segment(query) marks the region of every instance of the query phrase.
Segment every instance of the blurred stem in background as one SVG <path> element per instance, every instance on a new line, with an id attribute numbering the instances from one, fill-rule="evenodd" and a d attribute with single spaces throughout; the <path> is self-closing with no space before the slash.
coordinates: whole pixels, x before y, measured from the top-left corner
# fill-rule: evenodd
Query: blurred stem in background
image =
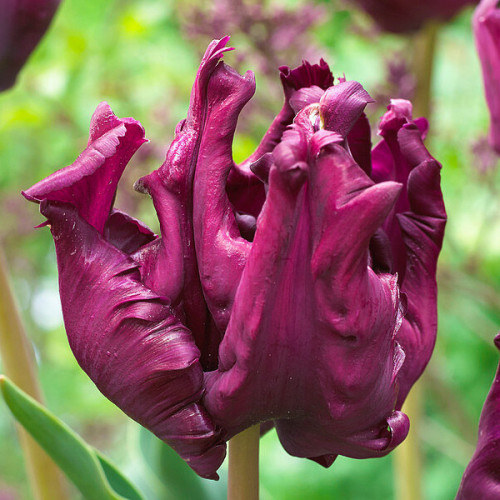
<path id="1" fill-rule="evenodd" d="M 420 431 L 422 420 L 425 385 L 421 379 L 413 387 L 406 400 L 402 409 L 409 416 L 411 424 L 410 432 L 407 438 L 395 451 L 395 498 L 402 500 L 422 500 L 422 469 L 423 471 Z M 413 117 L 425 117 L 431 122 L 432 80 L 437 34 L 439 25 L 434 22 L 430 22 L 417 33 L 411 41 L 412 47 L 412 58 L 411 65 L 415 83 L 415 94 L 413 100 Z"/>
<path id="2" fill-rule="evenodd" d="M 1 248 L 0 250 L 0 353 L 5 373 L 17 386 L 42 403 L 42 392 L 36 374 L 37 370 L 31 345 L 25 333 L 21 318 L 9 284 L 6 261 Z M 18 426 L 17 428 L 20 441 L 24 454 L 26 467 L 35 500 L 64 500 L 68 498 L 63 482 L 61 474 L 55 464 L 26 432 Z"/>
<path id="3" fill-rule="evenodd" d="M 417 33 L 412 41 L 412 68 L 415 78 L 416 87 L 413 103 L 414 117 L 424 116 L 430 121 L 431 108 L 432 76 L 434 64 L 434 57 L 439 24 L 434 22 L 430 22 Z"/>
<path id="4" fill-rule="evenodd" d="M 259 453 L 260 425 L 256 425 L 245 430 L 231 439 L 229 443 L 228 493 L 228 500 L 259 500 Z"/>

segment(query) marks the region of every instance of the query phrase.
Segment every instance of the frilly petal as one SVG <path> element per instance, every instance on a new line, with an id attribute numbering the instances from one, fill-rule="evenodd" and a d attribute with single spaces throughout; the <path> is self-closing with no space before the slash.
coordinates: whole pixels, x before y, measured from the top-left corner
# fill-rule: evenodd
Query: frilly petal
<path id="1" fill-rule="evenodd" d="M 285 97 L 285 101 L 281 110 L 272 123 L 255 152 L 250 157 L 236 168 L 241 172 L 247 172 L 251 164 L 257 160 L 266 153 L 272 152 L 275 147 L 279 142 L 286 128 L 291 125 L 297 111 L 292 108 L 292 101 L 297 107 L 300 100 L 305 96 L 304 92 L 309 92 L 309 98 L 313 95 L 319 95 L 318 89 L 324 91 L 333 85 L 333 76 L 327 63 L 322 58 L 319 64 L 311 64 L 307 61 L 303 61 L 303 64 L 291 70 L 288 66 L 284 66 L 280 67 L 280 76 L 283 87 Z M 229 180 L 231 184 L 231 176 Z"/>
<path id="2" fill-rule="evenodd" d="M 251 166 L 260 160 L 266 153 L 271 153 L 278 143 L 287 127 L 292 124 L 294 117 L 300 108 L 311 102 L 318 102 L 324 91 L 333 84 L 333 76 L 327 63 L 322 58 L 319 64 L 311 64 L 304 60 L 302 65 L 292 70 L 287 66 L 280 67 L 280 75 L 285 97 L 285 101 L 281 110 L 273 121 L 254 153 L 239 165 L 234 165 L 228 176 L 227 189 L 230 200 L 236 210 L 257 217 L 261 210 L 265 197 L 265 190 L 260 179 L 251 171 Z"/>
<path id="3" fill-rule="evenodd" d="M 78 215 L 75 208 L 58 202 L 42 200 L 41 211 L 48 219 L 55 242 L 58 261 L 61 300 L 68 339 L 73 352 L 80 365 L 104 395 L 131 417 L 174 448 L 201 477 L 215 478 L 217 469 L 225 457 L 225 448 L 211 419 L 200 402 L 203 392 L 203 374 L 199 359 L 200 354 L 188 329 L 183 326 L 166 299 L 157 295 L 141 283 L 137 263 L 128 256 L 104 240 L 98 232 Z"/>
<path id="4" fill-rule="evenodd" d="M 273 420 L 283 446 L 292 455 L 311 458 L 327 466 L 338 453 L 355 457 L 379 456 L 387 453 L 405 437 L 406 417 L 393 418 L 394 435 L 387 432 L 388 419 L 393 415 L 397 389 L 393 374 L 400 366 L 396 334 L 400 324 L 397 278 L 389 275 L 377 276 L 368 267 L 369 241 L 390 210 L 401 189 L 398 184 L 375 185 L 337 141 L 326 140 L 323 148 L 317 146 L 333 132 L 320 131 L 315 134 L 301 128 L 297 123 L 287 131 L 273 153 L 273 164 L 270 170 L 268 197 L 258 220 L 256 234 L 237 291 L 229 324 L 219 348 L 219 368 L 206 374 L 205 405 L 217 424 L 225 429 L 227 438 L 256 423 Z M 363 319 L 358 313 L 359 303 L 363 304 Z"/>
<path id="5" fill-rule="evenodd" d="M 219 73 L 222 66 L 221 59 L 225 52 L 232 49 L 226 47 L 229 36 L 210 43 L 201 62 L 191 94 L 190 105 L 187 119 L 177 128 L 177 134 L 168 150 L 165 161 L 159 169 L 140 179 L 136 184 L 136 189 L 150 194 L 159 218 L 162 237 L 160 245 L 154 248 L 148 248 L 137 257 L 148 271 L 145 277 L 145 283 L 161 294 L 166 294 L 175 301 L 177 310 L 182 315 L 186 325 L 191 331 L 202 354 L 202 363 L 205 369 L 214 369 L 216 362 L 218 345 L 221 335 L 208 311 L 201 285 L 195 249 L 193 222 L 193 189 L 196 166 L 200 159 L 200 145 L 205 134 L 218 134 L 207 129 L 207 118 L 209 114 L 209 104 L 208 89 L 215 73 Z M 248 82 L 253 83 L 252 75 L 248 74 Z"/>
<path id="6" fill-rule="evenodd" d="M 440 165 L 429 153 L 422 142 L 427 126 L 426 121 L 412 119 L 410 102 L 402 100 L 393 100 L 382 120 L 379 131 L 383 138 L 372 153 L 373 166 L 372 177 L 378 182 L 395 180 L 403 184 L 403 189 L 393 209 L 385 221 L 383 229 L 387 236 L 384 243 L 390 242 L 391 272 L 396 272 L 401 288 L 407 299 L 407 311 L 398 336 L 402 349 L 407 355 L 398 377 L 400 389 L 396 408 L 400 408 L 410 389 L 425 368 L 434 348 L 437 328 L 437 300 L 436 267 L 443 240 L 446 215 L 440 184 Z"/>
<path id="7" fill-rule="evenodd" d="M 92 117 L 89 143 L 87 147 L 74 163 L 54 173 L 22 193 L 28 200 L 38 202 L 46 200 L 70 203 L 77 208 L 79 214 L 99 232 L 103 232 L 105 223 L 110 213 L 115 195 L 117 185 L 125 167 L 135 152 L 146 140 L 144 136 L 144 130 L 140 123 L 130 118 L 119 119 L 115 116 L 107 103 L 103 102 L 97 108 Z"/>
<path id="8" fill-rule="evenodd" d="M 320 114 L 325 129 L 336 132 L 345 137 L 347 136 L 363 112 L 365 106 L 369 103 L 374 102 L 366 90 L 357 81 L 343 81 L 328 89 L 323 96 L 320 102 Z"/>
<path id="9" fill-rule="evenodd" d="M 234 297 L 250 248 L 250 243 L 242 237 L 236 219 L 234 210 L 226 190 L 227 177 L 234 165 L 232 155 L 232 142 L 236 127 L 239 113 L 255 92 L 255 82 L 253 73 L 249 72 L 242 76 L 225 64 L 219 63 L 207 83 L 205 125 L 200 141 L 193 186 L 193 217 L 194 241 L 200 279 L 206 301 L 212 316 L 220 332 L 225 331 L 233 305 Z"/>

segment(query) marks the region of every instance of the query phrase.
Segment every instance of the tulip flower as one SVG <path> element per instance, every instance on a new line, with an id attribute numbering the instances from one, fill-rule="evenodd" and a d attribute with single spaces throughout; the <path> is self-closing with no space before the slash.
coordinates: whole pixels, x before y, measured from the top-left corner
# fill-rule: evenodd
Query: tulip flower
<path id="1" fill-rule="evenodd" d="M 462 9 L 466 5 L 475 3 L 475 0 L 421 0 L 417 1 L 411 0 L 353 0 L 372 17 L 379 27 L 385 31 L 396 33 L 405 33 L 415 31 L 419 29 L 428 22 L 433 20 L 438 21 L 446 21 L 450 19 Z"/>
<path id="2" fill-rule="evenodd" d="M 32 52 L 36 47 L 48 28 L 61 0 L 0 0 L 0 8 L 2 12 L 0 19 L 0 91 L 5 90 L 13 86 L 19 72 Z"/>
<path id="3" fill-rule="evenodd" d="M 478 439 L 476 450 L 463 476 L 456 500 L 472 500 L 478 498 L 482 500 L 495 500 L 500 498 L 500 364 L 486 400 L 480 417 Z M 495 346 L 500 350 L 500 333 L 495 339 Z"/>
<path id="4" fill-rule="evenodd" d="M 482 67 L 484 87 L 491 120 L 489 139 L 490 144 L 500 155 L 500 9 L 496 0 L 482 0 L 476 9 L 473 19 L 473 23 L 476 45 Z"/>
<path id="5" fill-rule="evenodd" d="M 69 342 L 77 360 L 104 395 L 170 445 L 203 477 L 214 478 L 225 454 L 225 442 L 251 425 L 273 421 L 283 446 L 292 456 L 307 457 L 329 467 L 338 454 L 360 458 L 386 455 L 406 437 L 409 420 L 400 410 L 402 401 L 430 358 L 436 335 L 436 266 L 446 219 L 440 188 L 440 167 L 423 146 L 426 120 L 412 120 L 410 102 L 394 100 L 381 123 L 382 142 L 371 153 L 370 126 L 363 110 L 372 99 L 358 82 L 339 80 L 335 85 L 327 63 L 280 69 L 286 102 L 254 154 L 239 166 L 233 162 L 231 147 L 239 114 L 256 89 L 251 71 L 242 76 L 221 61 L 228 38 L 212 41 L 204 55 L 193 87 L 187 119 L 180 123 L 162 167 L 136 182 L 136 189 L 151 196 L 160 222 L 161 236 L 155 235 L 140 222 L 112 207 L 117 183 L 130 157 L 145 140 L 143 128 L 133 118 L 118 119 L 104 102 L 93 115 L 88 147 L 73 164 L 58 171 L 24 192 L 25 198 L 39 203 L 54 238 L 58 260 L 61 300 Z"/>

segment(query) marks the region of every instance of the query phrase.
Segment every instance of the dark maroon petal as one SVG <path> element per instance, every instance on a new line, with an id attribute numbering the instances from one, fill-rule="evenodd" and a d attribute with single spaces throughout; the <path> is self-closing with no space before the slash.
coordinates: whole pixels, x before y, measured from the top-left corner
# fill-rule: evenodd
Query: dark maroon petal
<path id="1" fill-rule="evenodd" d="M 387 133 L 384 137 L 390 154 L 385 157 L 393 170 L 389 177 L 394 177 L 406 186 L 385 224 L 384 228 L 391 242 L 393 261 L 393 271 L 398 272 L 401 289 L 407 299 L 407 311 L 398 338 L 403 349 L 408 355 L 398 377 L 400 385 L 397 408 L 400 408 L 410 389 L 422 373 L 430 358 L 434 347 L 437 329 L 437 295 L 436 272 L 437 260 L 441 249 L 446 219 L 446 214 L 440 186 L 440 165 L 429 153 L 423 143 L 421 129 L 412 123 L 405 123 L 395 135 Z M 374 156 L 374 170 L 383 156 L 377 156 L 377 163 Z"/>
<path id="2" fill-rule="evenodd" d="M 245 172 L 249 170 L 250 164 L 257 160 L 266 153 L 271 152 L 279 142 L 283 133 L 287 127 L 292 123 L 296 113 L 291 105 L 291 101 L 297 103 L 303 95 L 304 89 L 311 88 L 314 95 L 319 95 L 315 89 L 319 88 L 324 91 L 333 85 L 333 76 L 327 63 L 322 58 L 319 64 L 311 64 L 307 61 L 303 61 L 302 65 L 292 70 L 287 66 L 280 67 L 280 76 L 283 87 L 285 97 L 285 101 L 283 107 L 272 123 L 254 154 L 237 167 L 239 170 Z"/>
<path id="3" fill-rule="evenodd" d="M 440 166 L 433 158 L 418 164 L 410 174 L 408 182 L 408 194 L 410 202 L 410 212 L 399 214 L 398 218 L 407 254 L 406 272 L 401 289 L 407 297 L 407 312 L 400 331 L 399 340 L 404 351 L 409 353 L 399 375 L 400 387 L 397 407 L 400 408 L 410 389 L 420 376 L 430 359 L 435 343 L 437 328 L 437 295 L 436 270 L 438 257 L 441 249 L 446 221 L 446 214 L 440 187 Z"/>
<path id="4" fill-rule="evenodd" d="M 180 321 L 166 299 L 159 296 L 142 284 L 137 262 L 104 240 L 98 232 L 78 215 L 75 208 L 58 202 L 42 200 L 41 211 L 48 219 L 55 242 L 58 262 L 61 299 L 66 329 L 71 348 L 80 365 L 104 395 L 131 417 L 174 448 L 199 475 L 216 479 L 216 471 L 224 459 L 225 448 L 213 423 L 200 402 L 203 392 L 203 374 L 199 359 L 200 354 L 189 331 Z"/>
<path id="5" fill-rule="evenodd" d="M 500 37 L 500 10 L 497 0 L 482 0 L 476 9 L 473 20 L 473 25 L 477 50 L 482 67 L 484 88 L 489 109 L 491 121 L 489 139 L 491 145 L 500 155 Z"/>
<path id="6" fill-rule="evenodd" d="M 315 64 L 311 65 L 308 61 L 303 61 L 302 65 L 292 70 L 287 66 L 280 67 L 280 77 L 285 89 L 285 94 L 294 92 L 292 89 L 297 90 L 307 87 L 317 86 L 324 90 L 326 90 L 332 86 L 334 82 L 334 79 L 328 64 L 321 58 L 319 64 Z"/>
<path id="7" fill-rule="evenodd" d="M 102 233 L 111 210 L 118 182 L 129 160 L 141 145 L 145 142 L 144 131 L 140 123 L 130 118 L 119 119 L 115 116 L 107 103 L 101 103 L 96 110 L 91 121 L 89 143 L 87 147 L 74 163 L 57 171 L 22 193 L 28 200 L 39 202 L 44 199 L 54 201 L 70 203 L 86 221 Z"/>
<path id="8" fill-rule="evenodd" d="M 237 211 L 250 214 L 255 217 L 260 213 L 265 197 L 265 190 L 260 180 L 252 172 L 250 166 L 266 154 L 272 152 L 281 139 L 283 133 L 292 122 L 300 107 L 310 103 L 319 101 L 322 93 L 333 84 L 333 76 L 327 63 L 322 58 L 319 64 L 311 64 L 304 60 L 302 65 L 292 70 L 286 66 L 280 67 L 280 75 L 285 97 L 285 101 L 281 110 L 273 121 L 256 150 L 249 158 L 231 170 L 228 178 L 227 189 L 230 201 Z"/>
<path id="9" fill-rule="evenodd" d="M 210 42 L 200 65 L 191 95 L 188 117 L 177 130 L 177 134 L 167 153 L 165 161 L 161 167 L 136 183 L 136 189 L 151 194 L 160 222 L 162 241 L 158 249 L 147 248 L 144 253 L 135 257 L 141 261 L 142 267 L 149 270 L 145 276 L 146 284 L 162 294 L 167 292 L 174 301 L 187 326 L 192 332 L 196 342 L 202 353 L 202 363 L 205 369 L 214 369 L 217 357 L 217 348 L 221 335 L 214 326 L 213 321 L 209 314 L 201 286 L 195 249 L 193 226 L 193 188 L 196 165 L 199 160 L 201 142 L 206 132 L 209 109 L 208 89 L 213 76 L 221 65 L 220 60 L 225 52 L 232 49 L 226 47 L 229 37 Z M 215 183 L 223 180 L 214 178 Z"/>
<path id="10" fill-rule="evenodd" d="M 357 81 L 343 81 L 332 87 L 327 90 L 320 101 L 320 112 L 324 125 L 325 129 L 336 132 L 345 137 L 347 136 L 358 120 L 361 116 L 366 105 L 371 102 L 374 102 L 364 88 Z"/>
<path id="11" fill-rule="evenodd" d="M 402 183 L 403 188 L 398 200 L 384 223 L 382 237 L 372 243 L 372 264 L 374 269 L 387 268 L 398 275 L 398 281 L 407 301 L 406 313 L 398 337 L 401 347 L 407 355 L 398 377 L 400 389 L 396 408 L 401 407 L 410 389 L 422 373 L 430 358 L 434 347 L 437 329 L 437 300 L 436 267 L 443 240 L 446 215 L 440 185 L 440 165 L 429 153 L 423 143 L 427 128 L 427 121 L 422 119 L 413 121 L 411 104 L 407 100 L 392 100 L 386 114 L 382 117 L 379 132 L 383 138 L 372 152 L 372 178 L 377 182 L 392 180 Z M 389 265 L 387 258 L 393 260 Z"/>
<path id="12" fill-rule="evenodd" d="M 388 107 L 388 111 L 382 116 L 379 128 L 379 134 L 383 138 L 374 148 L 372 154 L 372 179 L 376 182 L 394 181 L 399 182 L 403 185 L 403 190 L 392 212 L 384 224 L 384 229 L 391 243 L 391 251 L 393 258 L 393 272 L 397 272 L 401 283 L 403 281 L 406 268 L 406 249 L 402 237 L 400 227 L 395 214 L 408 211 L 410 207 L 407 192 L 407 183 L 409 174 L 414 166 L 402 151 L 398 138 L 398 134 L 401 129 L 412 122 L 412 106 L 409 101 L 401 99 L 393 99 Z"/>
<path id="13" fill-rule="evenodd" d="M 118 210 L 113 210 L 106 222 L 103 234 L 105 240 L 113 245 L 124 253 L 131 254 L 152 241 L 154 241 L 157 237 L 151 230 L 140 221 Z"/>
<path id="14" fill-rule="evenodd" d="M 397 390 L 395 378 L 401 363 L 396 336 L 401 320 L 397 279 L 389 275 L 376 276 L 368 266 L 369 241 L 390 210 L 402 187 L 395 183 L 374 185 L 343 147 L 338 145 L 339 135 L 324 131 L 314 134 L 296 125 L 285 134 L 273 153 L 274 163 L 270 172 L 268 197 L 258 222 L 255 237 L 237 292 L 229 324 L 219 350 L 219 370 L 206 374 L 205 405 L 218 424 L 226 429 L 229 437 L 255 423 L 273 419 L 284 448 L 294 456 L 309 457 L 327 466 L 337 453 L 360 458 L 386 454 L 404 439 L 408 430 L 407 418 L 394 410 Z M 322 144 L 324 132 L 329 140 L 320 152 L 314 143 Z M 364 315 L 357 314 L 361 303 Z"/>
<path id="15" fill-rule="evenodd" d="M 199 272 L 205 299 L 219 331 L 224 332 L 230 317 L 235 294 L 250 248 L 250 243 L 242 237 L 236 221 L 235 214 L 226 191 L 226 181 L 229 173 L 234 164 L 232 157 L 232 142 L 239 113 L 255 92 L 255 82 L 252 72 L 242 76 L 228 66 L 220 63 L 213 72 L 207 87 L 207 98 L 205 122 L 205 131 L 201 139 L 194 181 L 193 213 L 194 239 Z"/>
<path id="16" fill-rule="evenodd" d="M 364 170 L 367 175 L 371 175 L 372 166 L 371 163 L 371 150 L 372 146 L 371 141 L 371 128 L 365 113 L 363 112 L 350 131 L 347 136 L 348 146 L 354 159 L 359 166 Z"/>
<path id="17" fill-rule="evenodd" d="M 32 52 L 36 47 L 48 28 L 61 0 L 0 0 L 1 15 L 0 20 L 0 92 L 13 86 L 19 72 Z"/>
<path id="18" fill-rule="evenodd" d="M 477 499 L 494 500 L 500 498 L 500 364 L 487 397 L 480 417 L 477 447 L 473 456 L 465 471 L 456 500 L 473 500 Z M 500 335 L 496 335 L 495 342 L 496 346 L 500 349 Z"/>
<path id="19" fill-rule="evenodd" d="M 312 86 L 297 90 L 292 96 L 289 101 L 292 108 L 295 114 L 307 106 L 314 103 L 318 103 L 323 95 L 324 94 L 324 90 L 317 86 Z"/>
<path id="20" fill-rule="evenodd" d="M 403 33 L 415 31 L 419 29 L 428 22 L 432 20 L 443 21 L 449 20 L 466 5 L 475 3 L 476 0 L 363 0 L 355 0 L 356 3 L 368 13 L 383 30 L 395 33 Z"/>

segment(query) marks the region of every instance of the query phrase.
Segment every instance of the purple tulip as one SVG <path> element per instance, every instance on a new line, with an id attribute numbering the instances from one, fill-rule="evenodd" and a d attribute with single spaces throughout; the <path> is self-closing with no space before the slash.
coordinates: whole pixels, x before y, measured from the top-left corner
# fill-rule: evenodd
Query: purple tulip
<path id="1" fill-rule="evenodd" d="M 419 29 L 429 21 L 446 21 L 450 19 L 462 9 L 466 5 L 476 3 L 477 0 L 368 0 L 354 0 L 359 6 L 367 12 L 384 31 L 395 33 L 405 33 L 415 31 Z"/>
<path id="2" fill-rule="evenodd" d="M 489 138 L 490 145 L 500 154 L 500 9 L 498 0 L 482 0 L 476 10 L 473 19 L 473 25 L 477 49 L 481 63 L 483 74 L 483 79 L 486 98 L 490 113 L 491 124 Z"/>
<path id="3" fill-rule="evenodd" d="M 464 474 L 456 499 L 461 500 L 497 500 L 500 496 L 500 364 L 480 416 L 478 439 L 476 450 Z M 500 333 L 495 338 L 495 346 L 500 350 Z"/>
<path id="4" fill-rule="evenodd" d="M 0 17 L 0 92 L 14 85 L 17 75 L 36 46 L 48 28 L 61 0 L 0 0 L 0 9 L 2 13 Z"/>
<path id="5" fill-rule="evenodd" d="M 371 154 L 370 128 L 363 110 L 372 99 L 359 83 L 341 79 L 335 86 L 327 63 L 280 69 L 286 103 L 252 157 L 238 166 L 233 163 L 231 147 L 239 113 L 256 89 L 252 72 L 242 76 L 221 61 L 228 38 L 212 42 L 205 53 L 193 88 L 187 120 L 180 122 L 163 166 L 137 182 L 136 189 L 150 194 L 160 221 L 161 238 L 133 218 L 112 208 L 117 182 L 131 156 L 144 141 L 144 131 L 136 120 L 115 118 L 107 104 L 101 104 L 93 116 L 88 147 L 76 161 L 24 192 L 26 198 L 39 203 L 55 239 L 60 277 L 61 298 L 68 337 L 76 358 L 104 395 L 170 445 L 203 477 L 213 478 L 225 455 L 225 441 L 251 425 L 272 421 L 287 452 L 330 466 L 338 454 L 360 458 L 386 455 L 406 437 L 410 423 L 400 409 L 405 396 L 428 362 L 436 336 L 436 292 L 435 271 L 446 219 L 440 188 L 440 167 L 423 146 L 426 120 L 412 120 L 410 102 L 394 101 L 380 123 L 383 140 Z"/>

